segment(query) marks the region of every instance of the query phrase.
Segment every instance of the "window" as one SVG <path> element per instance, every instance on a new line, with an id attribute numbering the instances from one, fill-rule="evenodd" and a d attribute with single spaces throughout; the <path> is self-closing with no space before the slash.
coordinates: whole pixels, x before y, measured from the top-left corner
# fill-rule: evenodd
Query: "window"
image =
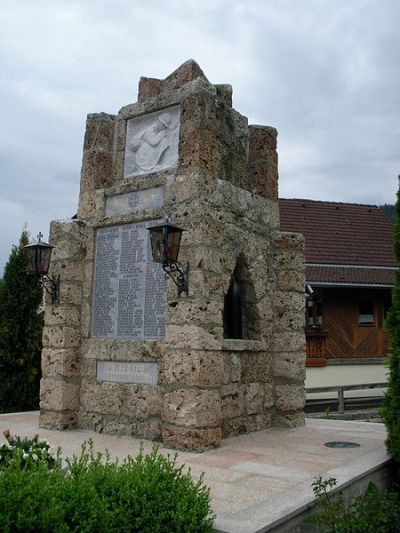
<path id="1" fill-rule="evenodd" d="M 238 258 L 234 271 L 231 277 L 228 289 L 225 298 L 223 316 L 224 338 L 260 340 L 261 328 L 254 287 L 252 281 L 245 258 L 241 253 Z"/>
<path id="2" fill-rule="evenodd" d="M 359 300 L 359 310 L 358 321 L 359 325 L 374 325 L 374 304 L 373 300 Z"/>
<path id="3" fill-rule="evenodd" d="M 320 300 L 310 299 L 307 302 L 307 326 L 310 328 L 318 329 L 322 328 L 323 322 L 322 307 L 322 303 Z"/>
<path id="4" fill-rule="evenodd" d="M 230 284 L 228 292 L 225 297 L 224 306 L 224 338 L 243 339 L 242 294 L 242 287 L 235 275 L 233 275 Z"/>

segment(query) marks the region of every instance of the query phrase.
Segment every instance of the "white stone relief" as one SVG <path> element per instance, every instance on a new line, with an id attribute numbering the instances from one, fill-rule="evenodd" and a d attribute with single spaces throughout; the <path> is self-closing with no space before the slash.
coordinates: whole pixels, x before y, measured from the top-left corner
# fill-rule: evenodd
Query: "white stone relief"
<path id="1" fill-rule="evenodd" d="M 127 126 L 124 171 L 124 178 L 134 177 L 172 168 L 176 166 L 178 162 L 178 152 L 179 132 L 180 110 L 178 106 L 128 120 Z"/>

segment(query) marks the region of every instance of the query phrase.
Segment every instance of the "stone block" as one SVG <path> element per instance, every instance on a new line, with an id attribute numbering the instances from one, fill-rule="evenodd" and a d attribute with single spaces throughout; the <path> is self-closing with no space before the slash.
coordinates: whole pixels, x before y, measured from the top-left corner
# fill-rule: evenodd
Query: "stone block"
<path id="1" fill-rule="evenodd" d="M 273 374 L 275 378 L 285 378 L 285 379 L 300 383 L 304 383 L 305 375 L 306 371 L 305 366 L 305 359 L 306 357 L 305 352 L 293 352 L 287 353 L 281 352 L 275 356 L 273 364 Z"/>
<path id="2" fill-rule="evenodd" d="M 42 352 L 41 360 L 42 372 L 43 377 L 53 377 L 57 376 L 72 377 L 79 376 L 80 372 L 79 357 L 79 353 L 77 349 L 48 349 L 44 348 Z"/>
<path id="3" fill-rule="evenodd" d="M 291 428 L 299 427 L 304 426 L 305 422 L 305 416 L 303 411 L 298 412 L 282 413 L 276 413 L 273 415 L 272 422 L 274 427 Z"/>
<path id="4" fill-rule="evenodd" d="M 58 349 L 63 348 L 75 348 L 79 347 L 80 343 L 80 335 L 79 331 L 76 327 L 62 326 L 45 326 L 43 329 L 43 348 L 54 348 Z"/>
<path id="5" fill-rule="evenodd" d="M 145 77 L 141 77 L 139 83 L 138 98 L 138 102 L 144 102 L 150 98 L 154 98 L 158 96 L 181 88 L 187 84 L 199 78 L 203 79 L 205 82 L 209 83 L 202 70 L 196 62 L 192 58 L 184 63 L 171 74 L 163 80 Z"/>
<path id="6" fill-rule="evenodd" d="M 213 175 L 203 169 L 187 169 L 186 172 L 177 171 L 172 175 L 167 175 L 165 202 L 165 206 L 170 206 L 175 210 L 188 205 L 196 205 L 202 200 L 208 202 L 208 198 L 215 192 L 217 185 L 217 180 Z"/>
<path id="7" fill-rule="evenodd" d="M 112 155 L 114 135 L 114 131 L 116 116 L 104 113 L 89 114 L 87 118 L 83 155 L 81 178 L 81 192 L 102 188 L 112 185 Z"/>
<path id="8" fill-rule="evenodd" d="M 272 242 L 275 246 L 275 250 L 280 250 L 282 254 L 290 252 L 298 252 L 300 256 L 304 254 L 304 238 L 302 234 L 298 233 L 280 231 L 272 234 Z M 293 269 L 294 267 L 290 267 Z"/>
<path id="9" fill-rule="evenodd" d="M 73 253 L 77 253 L 81 251 L 82 234 L 83 226 L 82 222 L 76 220 L 70 219 L 53 220 L 50 225 L 50 238 L 57 242 L 64 240 L 70 243 L 71 249 Z"/>
<path id="10" fill-rule="evenodd" d="M 304 408 L 305 400 L 305 391 L 304 386 L 291 384 L 289 385 L 277 385 L 275 388 L 275 404 L 278 409 L 283 412 L 294 411 L 299 410 Z"/>
<path id="11" fill-rule="evenodd" d="M 60 280 L 65 281 L 80 281 L 82 278 L 82 261 L 72 260 L 67 259 L 65 260 L 52 261 L 51 266 L 51 274 L 54 276 L 60 276 Z"/>
<path id="12" fill-rule="evenodd" d="M 83 245 L 82 226 L 75 221 L 65 220 L 59 220 L 57 221 L 52 221 L 50 225 L 50 244 L 54 246 L 52 253 L 52 262 L 58 261 L 71 260 L 82 261 L 84 250 Z"/>
<path id="13" fill-rule="evenodd" d="M 300 330 L 295 331 L 279 332 L 275 333 L 273 341 L 273 350 L 276 352 L 305 351 L 305 336 L 304 331 Z"/>
<path id="14" fill-rule="evenodd" d="M 251 415 L 256 414 L 263 412 L 264 408 L 264 388 L 263 384 L 259 383 L 250 383 L 246 385 L 244 392 L 245 407 L 247 414 Z"/>
<path id="15" fill-rule="evenodd" d="M 163 399 L 162 389 L 158 386 L 127 384 L 123 386 L 122 395 L 121 414 L 134 418 L 136 420 L 141 420 L 156 416 L 160 418 L 162 409 Z"/>
<path id="16" fill-rule="evenodd" d="M 272 378 L 272 355 L 265 352 L 245 352 L 240 354 L 241 366 L 241 382 L 243 383 L 264 382 L 269 382 Z"/>
<path id="17" fill-rule="evenodd" d="M 82 282 L 77 282 L 61 280 L 60 285 L 60 305 L 65 304 L 71 304 L 80 305 L 82 298 Z"/>
<path id="18" fill-rule="evenodd" d="M 97 362 L 95 359 L 84 357 L 81 354 L 80 361 L 80 376 L 83 378 L 89 378 L 89 381 L 94 380 L 96 379 L 97 373 Z"/>
<path id="19" fill-rule="evenodd" d="M 266 198 L 278 201 L 278 157 L 276 149 L 277 145 L 277 129 L 267 126 L 249 126 L 249 152 L 247 172 L 248 172 L 248 186 L 250 190 L 257 193 Z"/>
<path id="20" fill-rule="evenodd" d="M 221 431 L 222 429 L 222 437 L 227 438 L 243 434 L 247 432 L 247 416 L 240 416 L 233 418 L 224 418 L 222 422 Z"/>
<path id="21" fill-rule="evenodd" d="M 161 86 L 162 80 L 154 78 L 150 78 L 141 76 L 139 82 L 138 97 L 138 101 L 142 102 L 148 99 L 159 95 L 161 91 Z"/>
<path id="22" fill-rule="evenodd" d="M 215 387 L 221 385 L 223 377 L 223 358 L 221 352 L 203 351 L 176 351 L 165 353 L 161 364 L 160 383 L 164 385 L 170 385 L 191 386 L 205 388 Z"/>
<path id="23" fill-rule="evenodd" d="M 83 299 L 90 301 L 92 293 L 92 283 L 94 266 L 94 262 L 93 257 L 91 260 L 84 263 L 83 271 L 82 292 Z"/>
<path id="24" fill-rule="evenodd" d="M 175 90 L 182 87 L 188 83 L 193 81 L 198 78 L 202 78 L 203 80 L 208 81 L 202 70 L 198 64 L 193 59 L 189 59 L 181 65 L 164 80 L 163 79 L 162 86 L 163 91 L 167 92 Z"/>
<path id="25" fill-rule="evenodd" d="M 156 417 L 150 417 L 143 420 L 138 420 L 136 424 L 135 435 L 136 437 L 144 439 L 159 440 L 162 436 L 162 424 L 160 418 Z"/>
<path id="26" fill-rule="evenodd" d="M 162 430 L 163 445 L 168 448 L 196 452 L 203 452 L 209 449 L 219 447 L 221 442 L 221 428 L 219 427 L 204 429 L 194 429 L 190 428 L 173 426 L 164 424 Z"/>
<path id="27" fill-rule="evenodd" d="M 50 411 L 43 409 L 40 411 L 39 422 L 39 427 L 44 429 L 57 430 L 64 430 L 73 429 L 76 425 L 77 415 L 76 417 L 76 412 L 67 411 L 67 412 Z"/>
<path id="28" fill-rule="evenodd" d="M 237 187 L 232 183 L 225 180 L 218 180 L 216 189 L 209 199 L 209 203 L 220 211 L 232 213 L 238 217 L 242 227 L 245 227 L 246 221 L 254 225 L 247 226 L 251 234 L 255 224 L 263 227 L 264 232 L 279 228 L 279 209 L 278 202 L 264 198 L 249 191 Z"/>
<path id="29" fill-rule="evenodd" d="M 86 299 L 83 299 L 80 307 L 81 311 L 80 322 L 80 332 L 82 338 L 86 338 L 90 337 L 91 329 L 92 307 L 92 303 Z"/>
<path id="30" fill-rule="evenodd" d="M 302 292 L 288 291 L 290 292 L 282 291 L 276 291 L 274 300 L 275 302 L 275 310 L 278 312 L 284 312 L 289 309 L 292 309 L 300 311 L 305 309 L 305 296 L 304 291 Z"/>
<path id="31" fill-rule="evenodd" d="M 79 404 L 79 386 L 75 383 L 70 383 L 61 379 L 47 378 L 42 378 L 40 384 L 40 408 L 49 411 L 73 411 L 77 409 Z"/>
<path id="32" fill-rule="evenodd" d="M 89 190 L 91 191 L 82 192 L 79 197 L 78 212 L 79 219 L 82 220 L 89 221 L 93 219 L 99 218 L 103 216 L 104 209 L 103 205 L 99 205 L 97 193 L 100 191 L 93 190 L 95 191 Z"/>
<path id="33" fill-rule="evenodd" d="M 168 302 L 167 309 L 167 320 L 169 324 L 181 325 L 186 324 L 195 324 L 205 328 L 208 330 L 212 330 L 216 326 L 221 326 L 223 309 L 223 302 L 204 298 L 190 299 L 177 298 Z"/>
<path id="34" fill-rule="evenodd" d="M 287 270 L 291 269 L 297 271 L 301 273 L 304 271 L 304 256 L 297 248 L 291 249 L 286 249 L 278 248 L 274 253 L 272 257 L 273 262 L 272 263 L 273 268 L 278 272 L 282 270 Z"/>
<path id="35" fill-rule="evenodd" d="M 80 316 L 80 310 L 79 306 L 70 305 L 60 306 L 62 305 L 56 305 L 46 306 L 45 311 L 45 321 L 46 325 L 50 326 L 54 326 L 65 325 L 79 328 Z"/>
<path id="36" fill-rule="evenodd" d="M 218 392 L 205 390 L 185 389 L 181 389 L 165 394 L 164 399 L 163 415 L 162 418 L 164 422 L 180 426 L 200 428 L 205 428 L 216 427 L 220 425 L 221 417 L 221 401 Z"/>
<path id="37" fill-rule="evenodd" d="M 222 353 L 223 373 L 222 383 L 225 385 L 232 383 L 239 382 L 241 378 L 241 356 L 236 353 Z"/>
<path id="38" fill-rule="evenodd" d="M 81 409 L 77 415 L 77 427 L 101 433 L 103 430 L 103 415 L 98 413 L 86 412 Z"/>
<path id="39" fill-rule="evenodd" d="M 299 308 L 297 309 L 291 308 L 284 310 L 281 308 L 279 311 L 278 309 L 274 318 L 274 332 L 281 332 L 301 330 L 305 328 L 305 313 L 304 308 Z"/>
<path id="40" fill-rule="evenodd" d="M 243 416 L 231 419 L 224 420 L 222 424 L 222 434 L 223 438 L 226 438 L 250 432 L 264 430 L 272 426 L 272 417 L 271 413 L 262 413 L 260 414 Z"/>
<path id="41" fill-rule="evenodd" d="M 99 383 L 82 380 L 80 394 L 80 402 L 82 410 L 89 412 L 100 413 L 106 415 L 120 415 L 123 401 L 122 385 L 115 383 L 109 383 L 107 382 Z"/>
<path id="42" fill-rule="evenodd" d="M 189 349 L 211 350 L 213 351 L 221 349 L 221 342 L 214 336 L 201 327 L 193 325 L 184 325 L 180 326 L 167 324 L 166 331 L 165 346 L 166 348 Z"/>
<path id="43" fill-rule="evenodd" d="M 274 388 L 272 382 L 271 382 L 269 383 L 264 384 L 264 410 L 267 410 L 274 406 Z"/>
<path id="44" fill-rule="evenodd" d="M 233 418 L 240 416 L 244 414 L 246 410 L 245 403 L 245 386 L 238 383 L 231 383 L 233 384 L 225 385 L 220 388 L 221 404 L 221 409 L 222 419 Z"/>
<path id="45" fill-rule="evenodd" d="M 303 270 L 299 271 L 295 270 L 282 270 L 277 273 L 277 286 L 279 290 L 284 291 L 296 291 L 304 294 L 305 279 Z"/>
<path id="46" fill-rule="evenodd" d="M 126 417 L 106 416 L 102 416 L 100 424 L 96 427 L 95 431 L 111 435 L 132 435 L 136 430 L 136 426 Z"/>

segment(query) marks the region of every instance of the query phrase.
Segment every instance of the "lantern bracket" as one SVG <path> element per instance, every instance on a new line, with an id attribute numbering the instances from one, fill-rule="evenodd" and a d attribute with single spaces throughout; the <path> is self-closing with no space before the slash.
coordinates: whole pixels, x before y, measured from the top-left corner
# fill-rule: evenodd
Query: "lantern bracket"
<path id="1" fill-rule="evenodd" d="M 178 291 L 178 296 L 185 292 L 187 296 L 188 294 L 189 263 L 183 265 L 178 261 L 171 259 L 167 259 L 169 260 L 164 261 L 162 265 L 163 269 L 166 274 L 166 276 L 170 277 L 177 287 Z"/>
<path id="2" fill-rule="evenodd" d="M 42 274 L 39 279 L 39 281 L 42 285 L 48 294 L 50 294 L 53 304 L 59 303 L 59 297 L 60 279 L 60 275 L 54 276 L 47 274 Z"/>

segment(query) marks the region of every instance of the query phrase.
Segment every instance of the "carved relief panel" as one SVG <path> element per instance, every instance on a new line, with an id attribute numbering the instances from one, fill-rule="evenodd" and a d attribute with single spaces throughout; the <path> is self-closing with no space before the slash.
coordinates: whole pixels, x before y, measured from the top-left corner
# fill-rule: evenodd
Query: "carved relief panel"
<path id="1" fill-rule="evenodd" d="M 131 119 L 127 121 L 126 144 L 124 166 L 124 178 L 131 178 L 164 170 L 176 167 L 178 162 L 179 123 L 180 119 L 180 111 L 179 106 L 170 108 Z"/>

